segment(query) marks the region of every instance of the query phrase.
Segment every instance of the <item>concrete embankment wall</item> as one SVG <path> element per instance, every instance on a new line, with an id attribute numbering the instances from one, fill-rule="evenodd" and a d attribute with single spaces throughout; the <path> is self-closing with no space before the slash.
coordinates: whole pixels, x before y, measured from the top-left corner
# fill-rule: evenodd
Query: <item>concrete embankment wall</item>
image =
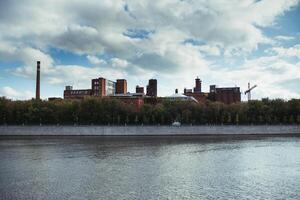
<path id="1" fill-rule="evenodd" d="M 131 135 L 135 136 L 142 135 L 245 135 L 249 134 L 266 135 L 300 135 L 300 125 L 291 125 L 283 126 L 279 125 L 271 126 L 267 125 L 257 126 L 239 126 L 225 125 L 223 126 L 182 126 L 178 127 L 168 126 L 0 126 L 0 136 L 11 135 L 21 136 L 26 135 L 36 135 L 38 136 L 43 135 L 47 136 L 56 135 L 61 135 L 65 136 L 70 135 L 87 135 L 85 136 L 93 135 L 98 136 Z"/>

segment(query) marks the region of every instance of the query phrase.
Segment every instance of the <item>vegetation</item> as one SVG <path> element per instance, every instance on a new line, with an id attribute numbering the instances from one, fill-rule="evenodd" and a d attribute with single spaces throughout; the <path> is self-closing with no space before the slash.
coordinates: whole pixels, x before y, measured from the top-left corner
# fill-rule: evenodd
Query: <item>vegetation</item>
<path id="1" fill-rule="evenodd" d="M 115 99 L 106 99 L 88 98 L 81 101 L 68 100 L 46 101 L 38 101 L 34 100 L 24 101 L 14 101 L 4 98 L 0 98 L 0 125 L 8 124 L 9 125 L 31 125 L 35 124 L 70 125 L 76 124 L 85 125 L 122 125 L 126 124 L 131 125 L 135 124 L 139 125 L 144 124 L 144 125 L 153 124 L 169 125 L 175 121 L 179 121 L 183 124 L 193 125 L 204 124 L 300 124 L 300 99 L 294 99 L 287 101 L 279 99 L 272 100 L 264 99 L 261 101 L 252 101 L 248 103 L 242 103 L 227 105 L 217 102 L 209 102 L 206 104 L 197 104 L 189 102 L 171 101 L 166 100 L 155 105 L 147 104 L 143 105 L 141 109 L 137 110 L 133 105 L 129 105 Z"/>

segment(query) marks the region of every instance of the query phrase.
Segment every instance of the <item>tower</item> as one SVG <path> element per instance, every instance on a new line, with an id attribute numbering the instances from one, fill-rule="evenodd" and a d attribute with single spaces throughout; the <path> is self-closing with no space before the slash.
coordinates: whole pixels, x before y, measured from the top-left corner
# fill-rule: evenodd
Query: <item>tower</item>
<path id="1" fill-rule="evenodd" d="M 119 94 L 126 94 L 127 92 L 127 81 L 124 79 L 117 79 L 116 86 L 116 92 L 114 93 Z"/>
<path id="2" fill-rule="evenodd" d="M 201 80 L 197 77 L 195 80 L 194 94 L 195 93 L 201 93 Z"/>
<path id="3" fill-rule="evenodd" d="M 157 80 L 155 79 L 150 79 L 148 84 L 147 87 L 147 96 L 156 97 L 157 97 Z"/>
<path id="4" fill-rule="evenodd" d="M 40 61 L 37 61 L 37 67 L 36 82 L 36 100 L 39 100 L 40 98 Z"/>

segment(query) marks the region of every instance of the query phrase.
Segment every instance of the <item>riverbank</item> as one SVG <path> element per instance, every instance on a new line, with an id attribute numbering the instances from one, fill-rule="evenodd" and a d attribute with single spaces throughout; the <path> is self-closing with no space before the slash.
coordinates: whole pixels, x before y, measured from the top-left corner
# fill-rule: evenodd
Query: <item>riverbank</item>
<path id="1" fill-rule="evenodd" d="M 0 136 L 70 136 L 76 135 L 81 136 L 161 136 L 159 135 L 165 136 L 172 135 L 176 136 L 195 135 L 271 135 L 287 135 L 300 136 L 300 125 L 231 125 L 220 125 L 216 126 L 182 126 L 178 127 L 170 126 L 0 126 Z"/>

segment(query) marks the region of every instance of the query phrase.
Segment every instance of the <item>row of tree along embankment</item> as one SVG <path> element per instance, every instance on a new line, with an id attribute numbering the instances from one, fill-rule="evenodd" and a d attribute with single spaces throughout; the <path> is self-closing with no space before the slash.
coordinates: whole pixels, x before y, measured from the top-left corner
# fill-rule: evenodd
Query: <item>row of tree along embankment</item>
<path id="1" fill-rule="evenodd" d="M 3 98 L 0 98 L 0 125 L 96 125 L 153 125 L 169 125 L 178 120 L 182 125 L 278 125 L 293 125 L 300 124 L 300 99 L 294 99 L 287 101 L 279 99 L 271 100 L 265 99 L 261 101 L 253 101 L 227 105 L 217 102 L 208 102 L 205 104 L 199 104 L 187 102 L 166 100 L 156 104 L 145 104 L 138 110 L 132 105 L 126 104 L 115 99 L 88 98 L 80 101 L 68 100 L 46 101 L 33 100 L 23 101 L 14 101 Z"/>

